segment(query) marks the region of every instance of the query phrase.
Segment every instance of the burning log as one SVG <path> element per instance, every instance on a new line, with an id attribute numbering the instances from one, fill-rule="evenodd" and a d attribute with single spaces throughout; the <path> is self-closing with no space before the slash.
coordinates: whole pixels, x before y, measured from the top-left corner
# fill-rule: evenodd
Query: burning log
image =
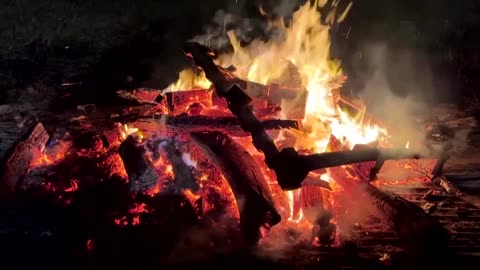
<path id="1" fill-rule="evenodd" d="M 131 192 L 145 191 L 145 192 L 153 190 L 156 187 L 159 176 L 155 170 L 154 165 L 145 157 L 144 153 L 143 148 L 139 146 L 136 140 L 133 136 L 129 136 L 119 145 L 119 153 L 124 165 L 126 171 L 129 177 L 129 183 Z"/>
<path id="2" fill-rule="evenodd" d="M 151 130 L 156 133 L 160 132 L 165 135 L 186 134 L 193 132 L 202 132 L 214 130 L 220 131 L 227 134 L 238 137 L 249 136 L 240 126 L 239 120 L 235 117 L 222 117 L 200 116 L 195 116 L 181 115 L 177 116 L 157 115 L 149 116 L 129 115 L 115 118 L 115 121 L 124 122 L 135 121 L 135 126 L 143 131 L 147 131 Z M 262 125 L 266 130 L 279 129 L 299 129 L 299 122 L 294 120 L 286 120 L 273 119 L 262 121 Z"/>
<path id="3" fill-rule="evenodd" d="M 264 226 L 268 228 L 280 222 L 280 216 L 275 207 L 265 179 L 260 169 L 252 157 L 244 148 L 229 137 L 219 132 L 210 132 L 206 133 L 192 133 L 191 137 L 194 142 L 208 157 L 211 161 L 223 174 L 231 187 L 236 199 L 240 214 L 240 223 L 242 234 L 247 245 L 255 245 L 260 238 L 260 228 Z"/>
<path id="4" fill-rule="evenodd" d="M 199 191 L 200 187 L 195 177 L 192 172 L 192 168 L 187 165 L 184 161 L 181 153 L 176 147 L 172 140 L 168 140 L 162 145 L 166 152 L 168 160 L 172 165 L 173 173 L 175 177 L 175 181 L 163 191 L 165 192 L 172 192 L 177 194 L 181 194 L 185 189 L 189 189 L 195 193 Z"/>
<path id="5" fill-rule="evenodd" d="M 287 118 L 294 119 L 303 119 L 305 111 L 308 92 L 303 88 L 288 87 L 277 84 L 266 85 L 240 80 L 233 81 L 239 83 L 246 92 L 252 95 L 255 99 L 252 105 L 256 114 L 261 118 L 274 116 L 281 109 L 280 105 L 285 101 L 292 106 L 285 112 Z M 156 104 L 165 113 L 173 115 L 180 115 L 186 113 L 190 115 L 199 115 L 205 107 L 211 110 L 212 106 L 218 107 L 215 112 L 222 112 L 222 115 L 232 115 L 229 111 L 227 102 L 210 89 L 201 89 L 199 90 L 183 90 L 161 94 L 155 99 L 150 100 L 146 103 L 141 97 L 135 98 L 134 94 L 126 94 L 125 91 L 119 93 L 121 97 L 136 100 L 144 104 Z"/>
<path id="6" fill-rule="evenodd" d="M 346 151 L 308 155 L 301 155 L 293 148 L 285 148 L 280 152 L 271 137 L 267 134 L 260 121 L 253 112 L 251 104 L 252 100 L 239 86 L 228 81 L 213 61 L 212 54 L 214 55 L 210 49 L 199 44 L 190 42 L 185 45 L 184 52 L 194 60 L 195 64 L 203 69 L 207 77 L 215 86 L 215 90 L 218 95 L 226 99 L 229 109 L 239 120 L 243 129 L 252 135 L 253 145 L 259 150 L 264 153 L 267 166 L 275 171 L 279 185 L 284 189 L 298 189 L 310 171 L 336 166 L 371 161 L 394 159 L 416 159 L 422 157 L 417 153 L 413 153 L 409 151 L 389 149 L 388 150 L 370 149 L 355 151 Z"/>
<path id="7" fill-rule="evenodd" d="M 10 148 L 4 158 L 2 166 L 2 173 L 0 176 L 0 191 L 3 197 L 8 199 L 14 191 L 18 181 L 22 178 L 29 168 L 32 162 L 33 161 L 39 158 L 49 138 L 48 134 L 41 123 L 35 122 L 28 127 L 24 136 L 14 145 Z"/>

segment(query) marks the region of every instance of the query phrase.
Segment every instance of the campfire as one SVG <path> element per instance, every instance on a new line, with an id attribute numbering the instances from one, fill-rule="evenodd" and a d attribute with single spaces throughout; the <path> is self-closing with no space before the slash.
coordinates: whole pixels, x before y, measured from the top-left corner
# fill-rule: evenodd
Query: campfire
<path id="1" fill-rule="evenodd" d="M 85 226 L 95 226 L 103 229 L 83 238 L 87 253 L 100 247 L 107 237 L 101 232 L 140 228 L 162 228 L 167 239 L 175 239 L 176 244 L 168 244 L 165 252 L 193 246 L 200 250 L 211 246 L 258 247 L 268 250 L 277 250 L 301 246 L 335 248 L 355 239 L 355 233 L 364 230 L 395 231 L 404 247 L 416 249 L 425 248 L 433 238 L 437 244 L 445 235 L 442 227 L 422 209 L 399 196 L 383 191 L 381 186 L 419 181 L 429 181 L 438 176 L 447 157 L 442 148 L 413 138 L 396 138 L 396 128 L 370 115 L 362 102 L 342 95 L 339 90 L 347 78 L 342 74 L 340 62 L 329 58 L 329 26 L 323 23 L 315 5 L 307 3 L 296 12 L 288 26 L 281 20 L 272 21 L 270 25 L 279 31 L 279 37 L 268 42 L 256 41 L 242 47 L 233 32 L 228 33 L 232 47 L 230 51 L 218 52 L 196 42 L 187 43 L 183 49 L 186 56 L 193 59 L 192 68 L 181 71 L 177 81 L 164 90 L 144 89 L 117 92 L 121 97 L 139 103 L 114 113 L 99 111 L 92 105 L 79 107 L 81 114 L 69 120 L 68 127 L 47 132 L 43 124 L 35 120 L 27 121 L 26 136 L 14 147 L 5 163 L 2 177 L 3 197 L 47 198 L 64 209 L 74 209 L 84 217 L 89 216 Z M 345 15 L 331 14 L 332 18 L 340 19 Z"/>

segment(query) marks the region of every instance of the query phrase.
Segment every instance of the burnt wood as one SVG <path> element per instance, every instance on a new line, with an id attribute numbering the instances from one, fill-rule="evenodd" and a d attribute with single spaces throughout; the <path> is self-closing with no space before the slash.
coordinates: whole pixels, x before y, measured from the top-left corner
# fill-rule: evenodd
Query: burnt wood
<path id="1" fill-rule="evenodd" d="M 221 97 L 225 98 L 231 112 L 239 119 L 242 128 L 250 134 L 252 138 L 253 144 L 258 150 L 264 153 L 267 166 L 271 169 L 275 171 L 279 185 L 285 190 L 299 189 L 310 171 L 342 165 L 370 161 L 394 159 L 410 159 L 423 157 L 420 154 L 405 150 L 398 150 L 390 149 L 386 150 L 374 149 L 370 149 L 355 151 L 344 151 L 332 153 L 325 153 L 309 155 L 301 155 L 293 148 L 285 148 L 279 151 L 274 142 L 253 112 L 251 104 L 252 100 L 239 86 L 228 81 L 220 70 L 214 63 L 212 58 L 215 54 L 210 49 L 195 42 L 189 42 L 184 47 L 184 51 L 186 55 L 192 57 L 195 64 L 203 69 L 207 78 L 214 84 L 216 93 Z"/>
<path id="2" fill-rule="evenodd" d="M 219 132 L 192 133 L 190 136 L 195 144 L 202 150 L 213 164 L 221 171 L 228 182 L 234 194 L 239 208 L 240 218 L 240 225 L 244 240 L 247 245 L 255 245 L 261 237 L 260 231 L 261 227 L 270 227 L 280 222 L 281 217 L 275 208 L 273 200 L 270 194 L 268 186 L 263 174 L 258 165 L 253 158 L 243 147 L 228 136 Z"/>
<path id="3" fill-rule="evenodd" d="M 42 152 L 49 138 L 49 136 L 42 123 L 33 121 L 28 126 L 25 133 L 7 152 L 2 163 L 0 179 L 0 193 L 2 198 L 9 199 L 14 192 L 18 182 L 23 177 L 30 167 L 31 163 L 35 160 L 41 157 Z"/>
<path id="4" fill-rule="evenodd" d="M 129 178 L 129 184 L 131 192 L 139 192 L 137 191 L 147 192 L 153 190 L 157 185 L 159 177 L 151 161 L 146 158 L 144 151 L 142 147 L 138 145 L 137 141 L 134 137 L 130 135 L 120 144 L 118 151 L 121 158 L 123 162 L 124 166 Z"/>
<path id="5" fill-rule="evenodd" d="M 395 194 L 383 191 L 368 183 L 359 183 L 356 190 L 361 190 L 370 197 L 373 202 L 375 207 L 383 213 L 390 225 L 395 231 L 397 235 L 406 248 L 412 251 L 427 252 L 434 250 L 445 249 L 448 245 L 448 231 L 433 217 L 428 214 L 420 207 Z"/>
<path id="6" fill-rule="evenodd" d="M 241 128 L 239 120 L 235 117 L 223 117 L 201 116 L 196 116 L 180 115 L 176 116 L 160 115 L 150 115 L 146 116 L 134 115 L 125 115 L 112 120 L 125 123 L 134 123 L 134 126 L 143 131 L 151 131 L 156 133 L 169 134 L 173 135 L 178 134 L 187 134 L 193 132 L 200 132 L 216 130 L 233 136 L 242 137 L 250 135 Z M 279 129 L 299 129 L 299 123 L 295 120 L 289 120 L 271 119 L 262 121 L 261 123 L 264 128 L 268 130 Z"/>
<path id="7" fill-rule="evenodd" d="M 192 168 L 185 163 L 182 157 L 182 153 L 178 150 L 173 140 L 165 140 L 162 144 L 163 149 L 167 152 L 167 158 L 172 166 L 173 173 L 175 177 L 174 182 L 170 185 L 167 186 L 165 190 L 161 192 L 180 194 L 186 189 L 190 189 L 191 191 L 195 193 L 199 191 L 200 187 L 192 171 Z"/>

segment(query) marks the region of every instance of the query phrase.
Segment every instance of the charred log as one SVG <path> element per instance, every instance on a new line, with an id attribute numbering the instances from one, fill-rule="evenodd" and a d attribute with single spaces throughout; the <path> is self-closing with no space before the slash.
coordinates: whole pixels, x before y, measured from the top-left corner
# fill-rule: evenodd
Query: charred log
<path id="1" fill-rule="evenodd" d="M 9 198 L 14 191 L 18 182 L 25 174 L 33 161 L 39 158 L 49 138 L 48 134 L 41 123 L 37 122 L 33 122 L 26 130 L 27 130 L 24 136 L 8 150 L 4 158 L 0 178 L 0 192 L 3 198 Z"/>
<path id="2" fill-rule="evenodd" d="M 219 132 L 211 132 L 207 133 L 192 133 L 191 137 L 196 145 L 203 150 L 210 160 L 223 174 L 231 187 L 239 206 L 241 230 L 247 245 L 255 245 L 260 237 L 260 228 L 264 226 L 268 228 L 280 222 L 280 216 L 275 207 L 265 179 L 257 164 L 248 152 L 231 138 Z"/>
<path id="3" fill-rule="evenodd" d="M 367 179 L 361 170 L 349 170 L 349 175 L 343 170 L 335 167 L 328 169 L 330 173 L 338 184 L 349 194 L 356 199 L 366 199 L 366 202 L 371 203 L 382 213 L 389 224 L 395 231 L 403 244 L 411 250 L 415 250 L 419 251 L 425 249 L 430 250 L 433 248 L 442 248 L 447 246 L 448 233 L 437 220 L 426 213 L 423 209 L 395 194 L 382 191 L 369 183 L 365 182 Z M 339 145 L 334 137 L 330 141 L 330 146 L 334 151 L 339 149 Z"/>
<path id="4" fill-rule="evenodd" d="M 165 150 L 167 154 L 167 158 L 172 165 L 173 173 L 175 177 L 175 181 L 170 185 L 162 192 L 172 192 L 176 194 L 181 194 L 185 189 L 189 189 L 194 193 L 199 191 L 200 187 L 192 171 L 192 168 L 185 163 L 182 157 L 182 153 L 178 150 L 172 140 L 168 140 L 162 145 Z"/>
<path id="5" fill-rule="evenodd" d="M 241 128 L 239 120 L 235 117 L 223 117 L 201 116 L 196 116 L 180 115 L 176 116 L 158 115 L 150 116 L 129 115 L 116 118 L 113 120 L 121 122 L 135 122 L 135 126 L 140 129 L 147 131 L 151 130 L 157 132 L 168 135 L 181 134 L 185 134 L 193 132 L 201 132 L 215 130 L 238 137 L 248 136 L 248 133 Z M 299 129 L 299 123 L 295 120 L 289 120 L 272 119 L 262 121 L 262 125 L 266 130 L 279 129 Z"/>
<path id="6" fill-rule="evenodd" d="M 395 194 L 382 191 L 368 183 L 362 183 L 357 186 L 358 190 L 362 191 L 372 199 L 374 204 L 385 216 L 401 241 L 409 250 L 422 252 L 436 250 L 436 251 L 445 249 L 448 244 L 448 231 L 433 217 L 427 214 L 423 209 Z"/>
<path id="7" fill-rule="evenodd" d="M 133 136 L 128 136 L 121 144 L 119 147 L 119 153 L 124 165 L 126 171 L 128 175 L 129 179 L 130 190 L 133 192 L 143 191 L 145 192 L 153 190 L 156 186 L 159 177 L 152 163 L 145 157 L 143 149 L 138 144 L 136 140 Z"/>

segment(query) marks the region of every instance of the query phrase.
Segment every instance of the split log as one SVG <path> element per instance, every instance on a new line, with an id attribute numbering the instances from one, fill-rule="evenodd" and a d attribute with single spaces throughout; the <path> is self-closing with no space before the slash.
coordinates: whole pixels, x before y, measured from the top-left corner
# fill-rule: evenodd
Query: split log
<path id="1" fill-rule="evenodd" d="M 33 161 L 39 158 L 49 138 L 48 134 L 41 123 L 37 122 L 32 122 L 26 130 L 26 132 L 17 143 L 12 146 L 7 152 L 2 162 L 2 167 L 0 179 L 0 192 L 3 198 L 8 199 L 12 194 L 14 192 L 18 182 L 25 174 Z"/>
<path id="2" fill-rule="evenodd" d="M 210 132 L 206 133 L 192 133 L 191 137 L 195 144 L 206 154 L 209 159 L 223 174 L 231 187 L 237 202 L 239 209 L 241 230 L 246 244 L 251 245 L 255 245 L 261 237 L 260 228 L 264 227 L 268 228 L 280 222 L 281 217 L 275 208 L 269 189 L 263 174 L 253 158 L 241 145 L 237 143 L 231 138 L 219 132 Z"/>
<path id="3" fill-rule="evenodd" d="M 119 154 L 123 162 L 124 166 L 129 178 L 130 191 L 135 192 L 141 191 L 146 192 L 153 190 L 157 185 L 158 179 L 159 177 L 155 169 L 153 164 L 148 160 L 144 154 L 144 151 L 142 147 L 138 145 L 137 140 L 133 136 L 129 136 L 119 145 Z"/>
<path id="4" fill-rule="evenodd" d="M 241 137 L 248 136 L 248 133 L 241 129 L 239 120 L 234 117 L 222 117 L 200 116 L 194 116 L 182 115 L 176 116 L 158 115 L 148 116 L 129 115 L 113 119 L 116 121 L 130 123 L 137 128 L 148 135 L 150 133 L 160 133 L 166 135 L 170 135 L 187 134 L 193 132 L 202 132 L 215 130 L 237 137 Z M 274 119 L 261 121 L 263 126 L 266 130 L 278 129 L 299 129 L 299 122 L 294 120 L 283 120 Z"/>
<path id="5" fill-rule="evenodd" d="M 182 194 L 184 190 L 188 189 L 195 193 L 199 191 L 200 187 L 192 171 L 192 168 L 185 163 L 182 157 L 182 153 L 177 149 L 172 139 L 166 141 L 161 145 L 167 154 L 167 158 L 172 166 L 173 173 L 175 177 L 174 182 L 161 191 L 168 193 L 172 192 L 176 194 Z"/>

